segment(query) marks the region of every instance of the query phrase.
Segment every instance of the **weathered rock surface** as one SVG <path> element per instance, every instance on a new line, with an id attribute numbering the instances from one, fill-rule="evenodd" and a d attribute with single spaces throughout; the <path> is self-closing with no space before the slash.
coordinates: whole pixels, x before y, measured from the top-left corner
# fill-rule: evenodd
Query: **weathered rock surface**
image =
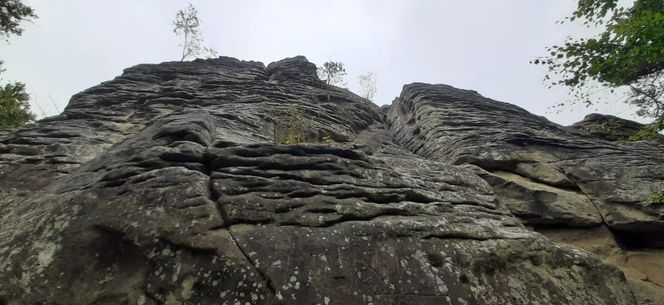
<path id="1" fill-rule="evenodd" d="M 612 141 L 627 140 L 632 136 L 636 134 L 646 126 L 640 123 L 609 115 L 605 115 L 594 113 L 586 116 L 583 120 L 573 124 L 570 128 L 579 130 L 604 139 Z M 658 139 L 663 142 L 664 136 L 662 136 Z"/>
<path id="2" fill-rule="evenodd" d="M 645 196 L 662 182 L 662 148 L 644 143 L 624 144 L 588 139 L 510 105 L 487 100 L 474 93 L 443 86 L 412 84 L 386 112 L 348 91 L 324 84 L 315 77 L 315 66 L 300 56 L 267 65 L 228 58 L 138 66 L 125 70 L 124 75 L 75 95 L 64 113 L 0 137 L 0 304 L 544 304 L 640 304 L 658 304 L 662 275 L 638 263 L 662 264 L 657 233 L 661 232 L 663 207 L 645 202 Z M 308 140 L 332 139 L 332 144 L 275 145 L 276 126 L 288 119 L 292 108 L 300 109 Z M 604 229 L 600 244 L 574 234 Z M 554 239 L 615 259 L 604 261 L 598 256 L 570 245 L 555 243 L 531 227 Z M 637 249 L 624 251 L 624 243 Z"/>
<path id="3" fill-rule="evenodd" d="M 462 90 L 443 85 L 416 84 L 406 85 L 401 95 L 390 108 L 387 118 L 398 142 L 415 153 L 426 158 L 450 164 L 471 164 L 479 167 L 476 172 L 493 186 L 498 200 L 529 226 L 544 233 L 551 228 L 568 229 L 576 235 L 583 236 L 581 227 L 605 227 L 610 230 L 614 249 L 655 249 L 664 247 L 664 204 L 651 201 L 652 195 L 664 188 L 664 148 L 656 142 L 611 142 L 557 125 L 513 105 L 487 99 L 472 91 Z M 664 282 L 659 275 L 657 280 L 647 279 L 660 293 L 664 292 Z M 651 257 L 660 264 L 664 263 L 664 257 L 659 254 Z M 644 270 L 653 265 L 649 262 L 640 267 Z M 631 278 L 635 283 L 644 278 Z M 558 233 L 554 239 L 563 240 Z"/>

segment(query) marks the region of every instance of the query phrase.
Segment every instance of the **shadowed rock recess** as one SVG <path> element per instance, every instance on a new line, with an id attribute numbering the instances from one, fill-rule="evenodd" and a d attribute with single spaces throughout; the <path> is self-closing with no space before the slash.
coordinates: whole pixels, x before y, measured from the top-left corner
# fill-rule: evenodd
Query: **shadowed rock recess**
<path id="1" fill-rule="evenodd" d="M 649 202 L 664 180 L 664 148 L 661 143 L 610 141 L 582 129 L 561 127 L 514 106 L 480 97 L 477 93 L 440 85 L 410 84 L 390 107 L 380 108 L 350 92 L 321 82 L 316 76 L 316 67 L 301 56 L 269 64 L 225 58 L 132 66 L 123 75 L 75 95 L 63 113 L 0 136 L 0 304 L 327 304 L 437 304 L 609 304 L 613 305 L 662 304 L 664 292 L 664 205 Z M 290 117 L 294 106 L 301 111 L 307 137 L 318 144 L 279 145 L 274 141 L 276 128 Z"/>

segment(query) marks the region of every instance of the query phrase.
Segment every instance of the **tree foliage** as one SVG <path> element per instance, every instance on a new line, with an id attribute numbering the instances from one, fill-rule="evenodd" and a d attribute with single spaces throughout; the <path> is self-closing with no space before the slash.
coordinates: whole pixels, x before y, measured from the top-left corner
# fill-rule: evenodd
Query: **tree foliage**
<path id="1" fill-rule="evenodd" d="M 19 0 L 0 0 L 0 39 L 7 40 L 11 35 L 15 35 L 19 36 L 23 33 L 23 29 L 20 27 L 20 23 L 25 20 L 30 20 L 38 18 L 34 11 L 31 7 L 25 5 Z"/>
<path id="2" fill-rule="evenodd" d="M 0 129 L 17 128 L 35 119 L 35 115 L 30 110 L 28 101 L 29 97 L 25 90 L 25 86 L 23 83 L 15 82 L 0 86 Z M 25 5 L 19 0 L 0 0 L 0 39 L 7 41 L 11 35 L 15 35 L 19 36 L 24 32 L 20 25 L 23 20 L 29 20 L 37 18 L 37 16 L 32 8 Z M 2 67 L 3 61 L 0 60 L 0 75 L 5 71 Z"/>
<path id="3" fill-rule="evenodd" d="M 360 96 L 372 101 L 377 91 L 377 81 L 374 73 L 370 72 L 361 75 L 358 77 L 358 81 Z"/>
<path id="4" fill-rule="evenodd" d="M 544 79 L 552 84 L 570 87 L 575 100 L 562 103 L 559 107 L 568 103 L 582 102 L 588 106 L 598 103 L 602 97 L 598 92 L 614 92 L 619 88 L 627 89 L 626 101 L 638 108 L 637 115 L 658 120 L 664 115 L 664 0 L 636 0 L 632 7 L 620 7 L 617 0 L 578 0 L 577 10 L 567 20 L 572 21 L 582 20 L 584 24 L 590 27 L 598 27 L 602 31 L 592 38 L 569 38 L 561 45 L 549 47 L 547 56 L 536 59 L 533 63 L 548 66 L 549 72 Z"/>
<path id="5" fill-rule="evenodd" d="M 346 71 L 343 63 L 331 61 L 326 61 L 322 67 L 318 67 L 317 72 L 319 78 L 328 84 L 337 86 L 342 87 L 346 87 L 345 77 L 346 75 Z"/>
<path id="6" fill-rule="evenodd" d="M 647 125 L 637 133 L 629 137 L 629 141 L 635 141 L 655 139 L 660 137 L 659 132 L 664 129 L 664 116 L 662 116 L 651 123 Z"/>
<path id="7" fill-rule="evenodd" d="M 176 17 L 173 22 L 174 30 L 173 28 L 174 33 L 182 39 L 180 46 L 182 47 L 181 62 L 188 58 L 192 58 L 203 57 L 208 58 L 217 56 L 217 52 L 211 48 L 203 46 L 203 41 L 202 34 L 200 27 L 201 22 L 197 15 L 199 13 L 194 6 L 190 2 L 187 7 L 177 12 Z"/>
<path id="8" fill-rule="evenodd" d="M 16 82 L 14 83 L 9 83 L 0 88 L 0 129 L 15 128 L 19 127 L 35 119 L 35 115 L 30 112 L 28 100 L 29 100 L 29 96 L 25 90 L 25 85 L 21 83 Z"/>

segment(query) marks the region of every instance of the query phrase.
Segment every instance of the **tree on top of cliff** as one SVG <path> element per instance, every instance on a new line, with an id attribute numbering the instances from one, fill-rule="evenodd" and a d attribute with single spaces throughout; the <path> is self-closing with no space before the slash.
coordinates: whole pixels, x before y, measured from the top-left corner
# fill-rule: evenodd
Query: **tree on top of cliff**
<path id="1" fill-rule="evenodd" d="M 358 79 L 359 90 L 360 96 L 372 101 L 377 91 L 377 83 L 376 78 L 374 73 L 368 71 L 368 73 L 360 75 Z"/>
<path id="2" fill-rule="evenodd" d="M 175 20 L 173 21 L 174 33 L 182 39 L 180 46 L 182 47 L 181 62 L 188 58 L 192 58 L 203 57 L 208 58 L 217 56 L 217 52 L 213 48 L 203 46 L 203 42 L 202 33 L 200 29 L 200 20 L 197 16 L 198 12 L 194 6 L 190 2 L 187 7 L 177 12 Z"/>
<path id="3" fill-rule="evenodd" d="M 328 84 L 337 86 L 342 87 L 346 87 L 345 77 L 346 75 L 346 71 L 343 63 L 331 61 L 326 61 L 322 67 L 318 67 L 317 72 L 319 78 Z"/>
<path id="4" fill-rule="evenodd" d="M 618 88 L 627 89 L 625 98 L 628 103 L 638 108 L 637 114 L 644 117 L 652 118 L 661 123 L 664 117 L 664 0 L 636 0 L 632 7 L 620 7 L 617 0 L 578 0 L 577 10 L 566 20 L 571 21 L 581 20 L 587 27 L 597 27 L 602 31 L 593 38 L 568 38 L 563 45 L 548 47 L 548 56 L 535 59 L 533 63 L 548 66 L 549 72 L 544 79 L 554 85 L 566 86 L 572 90 L 573 100 L 561 103 L 557 107 L 580 102 L 590 106 L 601 101 L 603 92 L 615 93 Z"/>

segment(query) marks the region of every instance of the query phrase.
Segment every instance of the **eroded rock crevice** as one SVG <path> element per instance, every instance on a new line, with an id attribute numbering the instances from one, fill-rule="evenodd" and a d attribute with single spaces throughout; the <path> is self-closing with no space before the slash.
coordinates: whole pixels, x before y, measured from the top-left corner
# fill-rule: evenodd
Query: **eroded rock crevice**
<path id="1" fill-rule="evenodd" d="M 243 248 L 237 241 L 233 235 L 233 229 L 231 226 L 228 231 L 231 238 L 233 242 L 238 249 L 242 254 L 246 260 L 260 276 L 264 283 L 266 288 L 271 292 L 274 298 L 279 299 L 278 294 L 271 279 L 259 267 L 252 259 L 251 257 Z M 281 302 L 277 303 L 281 305 Z"/>

